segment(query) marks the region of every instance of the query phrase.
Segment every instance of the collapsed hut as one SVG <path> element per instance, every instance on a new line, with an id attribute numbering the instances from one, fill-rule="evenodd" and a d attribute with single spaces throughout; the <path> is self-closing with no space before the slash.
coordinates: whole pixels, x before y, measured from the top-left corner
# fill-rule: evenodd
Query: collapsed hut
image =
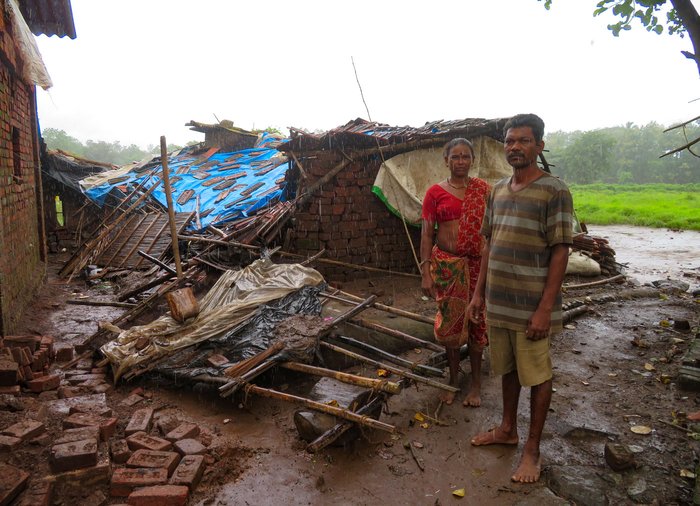
<path id="1" fill-rule="evenodd" d="M 115 165 L 82 158 L 61 150 L 48 150 L 42 145 L 41 163 L 44 206 L 44 218 L 46 229 L 46 239 L 48 248 L 51 253 L 62 251 L 74 251 L 83 241 L 85 231 L 94 231 L 100 223 L 101 209 L 83 194 L 80 182 L 94 175 L 117 169 Z"/>
<path id="2" fill-rule="evenodd" d="M 250 148 L 251 136 L 229 125 L 187 124 L 205 133 L 212 145 L 192 146 L 119 171 L 100 174 L 89 184 L 83 181 L 84 193 L 97 203 L 118 196 L 117 203 L 90 239 L 81 246 L 61 272 L 71 276 L 91 262 L 108 272 L 115 269 L 141 270 L 146 275 L 137 286 L 122 290 L 116 299 L 129 310 L 85 340 L 82 347 L 101 351 L 103 365 L 110 364 L 116 382 L 152 375 L 215 389 L 222 397 L 258 395 L 300 404 L 294 419 L 311 452 L 328 445 L 356 424 L 392 432 L 395 428 L 376 419 L 384 401 L 414 381 L 444 390 L 456 390 L 436 379 L 443 376 L 444 351 L 431 340 L 433 318 L 377 303 L 375 295 L 365 298 L 330 287 L 326 280 L 342 280 L 369 273 L 415 276 L 421 200 L 428 186 L 446 177 L 441 146 L 454 137 L 468 137 L 475 145 L 474 173 L 492 183 L 512 172 L 503 155 L 501 135 L 505 119 L 432 122 L 421 128 L 395 128 L 358 119 L 320 136 L 295 130 L 287 141 L 261 134 Z M 283 392 L 258 381 L 281 368 L 321 378 L 310 392 Z M 360 315 L 370 308 L 424 324 L 424 336 L 413 335 Z M 165 297 L 170 311 L 147 324 L 133 326 L 134 320 Z M 395 377 L 397 381 L 343 372 L 350 363 L 366 364 Z M 582 231 L 577 242 L 607 255 L 607 241 L 590 239 Z M 407 347 L 429 350 L 422 362 L 407 361 L 398 354 Z M 351 328 L 386 336 L 373 343 L 351 336 Z M 239 151 L 223 151 L 219 145 L 226 134 L 235 136 L 226 146 Z M 343 311 L 328 312 L 329 301 L 343 306 Z M 209 276 L 217 280 L 210 289 L 204 280 Z M 392 342 L 391 350 L 376 344 Z"/>

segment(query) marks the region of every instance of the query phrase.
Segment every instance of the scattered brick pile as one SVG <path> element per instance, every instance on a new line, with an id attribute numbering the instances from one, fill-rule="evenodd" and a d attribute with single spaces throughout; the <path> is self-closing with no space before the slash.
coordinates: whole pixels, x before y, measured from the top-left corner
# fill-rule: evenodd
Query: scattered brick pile
<path id="1" fill-rule="evenodd" d="M 77 362 L 78 369 L 66 371 L 62 380 L 60 374 L 49 374 L 42 363 L 39 377 L 24 381 L 30 391 L 43 396 L 53 393 L 52 398 L 70 407 L 60 422 L 61 433 L 49 435 L 44 424 L 35 420 L 27 419 L 0 429 L 0 452 L 11 452 L 27 442 L 48 447 L 50 475 L 42 477 L 11 465 L 0 463 L 0 504 L 8 504 L 17 499 L 20 506 L 49 505 L 67 489 L 89 491 L 99 505 L 108 501 L 102 490 L 109 491 L 113 501 L 123 500 L 130 505 L 185 505 L 202 478 L 206 464 L 214 461 L 206 452 L 211 437 L 208 433 L 200 434 L 200 429 L 196 424 L 179 422 L 171 429 L 165 430 L 163 425 L 154 426 L 154 408 L 139 407 L 148 396 L 139 388 L 121 402 L 131 415 L 128 421 L 119 419 L 104 402 L 105 398 L 93 393 L 104 393 L 104 385 L 108 385 L 105 369 L 94 368 L 91 359 Z M 33 364 L 52 358 L 53 350 L 48 340 L 23 338 L 9 340 L 16 345 L 8 347 L 6 338 L 5 349 L 21 349 L 21 361 L 31 355 Z M 17 371 L 26 364 L 9 359 L 16 352 L 3 352 L 3 363 L 12 363 L 15 367 L 6 366 L 5 371 Z M 30 388 L 32 382 L 54 376 L 59 379 L 39 388 Z"/>
<path id="2" fill-rule="evenodd" d="M 48 374 L 50 363 L 56 358 L 52 336 L 7 336 L 0 339 L 0 393 L 18 396 L 20 392 L 20 383 L 26 385 L 31 391 L 36 393 L 57 388 L 60 381 L 60 376 Z"/>

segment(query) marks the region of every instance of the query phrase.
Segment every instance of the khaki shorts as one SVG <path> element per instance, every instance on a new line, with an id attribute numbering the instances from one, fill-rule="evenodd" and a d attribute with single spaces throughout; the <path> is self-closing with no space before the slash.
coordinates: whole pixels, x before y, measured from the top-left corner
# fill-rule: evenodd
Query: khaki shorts
<path id="1" fill-rule="evenodd" d="M 552 367 L 550 353 L 550 337 L 535 341 L 527 339 L 524 331 L 516 331 L 500 327 L 489 326 L 488 330 L 490 353 L 490 361 L 492 373 L 496 375 L 504 375 L 513 371 L 517 371 L 520 384 L 527 387 L 534 386 L 544 383 L 552 378 Z"/>

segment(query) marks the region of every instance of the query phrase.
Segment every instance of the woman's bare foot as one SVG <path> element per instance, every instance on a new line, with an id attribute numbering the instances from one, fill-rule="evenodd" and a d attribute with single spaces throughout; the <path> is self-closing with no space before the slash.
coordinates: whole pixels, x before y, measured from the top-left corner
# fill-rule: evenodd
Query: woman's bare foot
<path id="1" fill-rule="evenodd" d="M 534 483 L 539 480 L 541 472 L 541 456 L 537 455 L 537 456 L 524 452 L 519 465 L 515 472 L 511 478 L 512 482 L 525 483 Z"/>
<path id="2" fill-rule="evenodd" d="M 442 390 L 439 399 L 447 405 L 452 405 L 453 402 L 456 395 L 456 392 Z"/>
<path id="3" fill-rule="evenodd" d="M 471 439 L 471 444 L 474 446 L 483 446 L 496 444 L 517 445 L 519 440 L 517 434 L 512 435 L 504 432 L 498 427 L 497 427 L 485 432 L 478 434 Z"/>
<path id="4" fill-rule="evenodd" d="M 471 386 L 469 391 L 463 402 L 463 406 L 468 407 L 478 407 L 481 405 L 480 388 L 475 386 Z"/>

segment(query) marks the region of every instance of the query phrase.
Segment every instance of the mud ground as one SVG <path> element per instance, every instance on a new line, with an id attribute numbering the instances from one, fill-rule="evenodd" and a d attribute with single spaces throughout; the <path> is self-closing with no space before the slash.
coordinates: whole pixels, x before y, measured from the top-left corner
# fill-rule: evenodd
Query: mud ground
<path id="1" fill-rule="evenodd" d="M 486 353 L 481 408 L 464 408 L 459 401 L 440 410 L 442 425 L 414 423 L 417 411 L 434 416 L 438 405 L 436 389 L 415 385 L 390 399 L 380 419 L 400 429 L 396 435 L 370 430 L 348 445 L 329 448 L 314 456 L 306 452 L 291 419 L 296 406 L 261 398 L 222 399 L 210 391 L 182 387 L 155 377 L 119 385 L 107 396 L 114 407 L 136 387 L 145 388 L 166 422 L 169 417 L 197 422 L 211 438 L 211 465 L 191 503 L 200 505 L 257 504 L 503 504 L 691 504 L 695 479 L 682 477 L 681 470 L 696 471 L 699 445 L 686 431 L 668 424 L 675 418 L 700 410 L 700 395 L 680 388 L 675 377 L 682 357 L 698 330 L 698 302 L 687 292 L 591 305 L 594 311 L 577 318 L 553 342 L 554 394 L 542 445 L 544 472 L 541 481 L 533 485 L 517 485 L 509 481 L 521 448 L 496 446 L 475 448 L 468 443 L 471 436 L 500 422 L 500 378 L 492 377 Z M 608 237 L 620 263 L 628 263 L 628 280 L 623 284 L 569 291 L 565 298 L 582 298 L 603 293 L 620 293 L 639 284 L 669 277 L 689 283 L 691 291 L 700 287 L 700 233 L 618 227 L 591 227 L 592 234 Z M 108 299 L 116 289 L 111 283 L 88 287 L 82 279 L 67 283 L 52 276 L 23 321 L 21 331 L 52 335 L 58 340 L 77 343 L 95 331 L 97 321 L 113 319 L 121 313 L 119 309 L 65 305 L 65 299 L 83 294 Z M 391 276 L 343 284 L 342 289 L 359 295 L 378 294 L 380 302 L 430 316 L 434 303 L 422 299 L 418 279 Z M 603 458 L 604 444 L 612 441 L 631 445 L 639 468 L 619 473 L 612 472 Z M 362 315 L 425 338 L 430 336 L 430 327 L 407 323 L 374 310 Z M 297 374 L 277 372 L 267 380 L 301 392 L 311 387 L 309 380 Z M 13 459 L 13 463 L 34 470 L 32 462 L 46 459 L 46 449 L 29 449 L 23 459 Z M 523 391 L 520 404 L 519 429 L 522 439 L 527 433 L 529 392 Z M 23 417 L 40 411 L 41 400 L 29 401 Z M 653 429 L 650 435 L 637 435 L 629 429 L 639 424 Z M 689 320 L 692 331 L 673 329 L 674 321 Z M 422 471 L 405 445 L 410 444 L 424 467 Z M 420 359 L 425 356 L 408 349 L 406 357 Z M 462 487 L 467 495 L 460 499 L 451 494 Z M 55 273 L 62 259 L 55 258 L 50 269 Z M 566 278 L 569 284 L 590 281 Z M 369 376 L 375 376 L 372 369 L 363 370 Z M 468 374 L 468 360 L 461 365 Z M 123 424 L 129 415 L 121 412 Z"/>

